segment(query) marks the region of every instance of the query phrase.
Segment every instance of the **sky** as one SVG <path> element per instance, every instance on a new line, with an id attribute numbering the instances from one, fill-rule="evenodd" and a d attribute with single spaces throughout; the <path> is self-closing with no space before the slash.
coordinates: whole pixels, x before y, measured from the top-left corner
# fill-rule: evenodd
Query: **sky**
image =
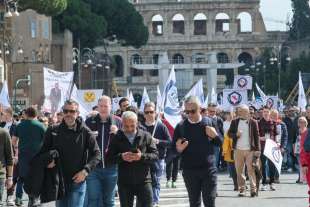
<path id="1" fill-rule="evenodd" d="M 289 18 L 290 20 L 292 16 L 291 0 L 261 0 L 260 10 L 263 16 L 263 17 L 266 27 L 268 31 L 273 31 L 277 30 L 286 31 L 287 27 L 285 24 Z M 278 23 L 274 21 L 281 21 L 284 23 Z"/>

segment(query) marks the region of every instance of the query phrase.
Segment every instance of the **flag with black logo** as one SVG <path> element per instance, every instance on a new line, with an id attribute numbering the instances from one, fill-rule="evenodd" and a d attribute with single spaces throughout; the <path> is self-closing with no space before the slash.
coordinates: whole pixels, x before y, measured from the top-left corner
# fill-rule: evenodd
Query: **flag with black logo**
<path id="1" fill-rule="evenodd" d="M 238 75 L 234 77 L 234 89 L 239 89 L 252 90 L 252 77 L 248 75 Z"/>

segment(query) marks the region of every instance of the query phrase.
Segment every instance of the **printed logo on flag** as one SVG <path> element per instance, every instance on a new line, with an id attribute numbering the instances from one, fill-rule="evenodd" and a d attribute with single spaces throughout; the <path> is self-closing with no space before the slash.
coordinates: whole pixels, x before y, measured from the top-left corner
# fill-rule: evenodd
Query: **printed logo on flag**
<path id="1" fill-rule="evenodd" d="M 242 95 L 239 93 L 235 91 L 231 92 L 233 93 L 228 94 L 228 101 L 231 105 L 235 106 L 241 103 L 242 99 Z"/>
<path id="2" fill-rule="evenodd" d="M 173 106 L 178 106 L 178 97 L 177 88 L 173 85 L 168 92 L 167 98 L 169 99 L 170 103 L 172 103 Z"/>
<path id="3" fill-rule="evenodd" d="M 280 157 L 281 159 L 281 153 L 279 147 L 273 147 L 272 150 L 272 155 L 274 159 L 274 162 L 275 160 L 278 164 L 281 160 Z"/>
<path id="4" fill-rule="evenodd" d="M 274 100 L 272 98 L 268 98 L 266 102 L 267 107 L 272 108 L 273 108 L 274 104 Z"/>
<path id="5" fill-rule="evenodd" d="M 94 102 L 96 97 L 95 93 L 91 91 L 88 91 L 84 93 L 84 101 L 89 103 L 90 102 Z"/>
<path id="6" fill-rule="evenodd" d="M 242 77 L 238 79 L 237 84 L 239 87 L 239 88 L 243 88 L 242 89 L 247 87 L 248 81 L 245 77 Z"/>

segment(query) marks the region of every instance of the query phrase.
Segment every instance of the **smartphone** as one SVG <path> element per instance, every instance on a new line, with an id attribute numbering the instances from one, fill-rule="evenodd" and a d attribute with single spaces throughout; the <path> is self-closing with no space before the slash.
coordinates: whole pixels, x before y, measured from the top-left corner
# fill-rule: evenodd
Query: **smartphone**
<path id="1" fill-rule="evenodd" d="M 138 153 L 138 149 L 136 148 L 132 148 L 130 151 L 133 153 Z"/>
<path id="2" fill-rule="evenodd" d="M 182 144 L 188 140 L 185 138 L 180 139 L 182 140 L 181 143 Z"/>

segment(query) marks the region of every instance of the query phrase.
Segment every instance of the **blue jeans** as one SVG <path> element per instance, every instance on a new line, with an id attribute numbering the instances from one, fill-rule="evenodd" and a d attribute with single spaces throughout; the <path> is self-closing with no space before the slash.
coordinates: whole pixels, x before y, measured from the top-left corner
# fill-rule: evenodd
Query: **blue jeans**
<path id="1" fill-rule="evenodd" d="M 160 179 L 163 174 L 165 170 L 165 161 L 166 160 L 162 159 L 154 162 L 151 169 L 152 181 L 153 199 L 153 204 L 157 204 L 159 203 L 160 185 Z"/>
<path id="2" fill-rule="evenodd" d="M 93 171 L 91 172 L 87 178 L 87 199 L 85 199 L 84 207 L 114 207 L 115 205 L 115 191 L 117 180 L 117 168 L 118 167 L 114 166 L 113 167 L 105 168 L 97 168 Z"/>
<path id="3" fill-rule="evenodd" d="M 56 201 L 56 207 L 83 207 L 86 190 L 86 183 L 84 180 L 84 182 L 77 184 L 73 183 L 70 190 L 65 197 L 61 200 Z"/>
<path id="4" fill-rule="evenodd" d="M 21 178 L 19 178 L 17 179 L 16 190 L 16 197 L 22 199 L 23 195 L 23 182 Z"/>

